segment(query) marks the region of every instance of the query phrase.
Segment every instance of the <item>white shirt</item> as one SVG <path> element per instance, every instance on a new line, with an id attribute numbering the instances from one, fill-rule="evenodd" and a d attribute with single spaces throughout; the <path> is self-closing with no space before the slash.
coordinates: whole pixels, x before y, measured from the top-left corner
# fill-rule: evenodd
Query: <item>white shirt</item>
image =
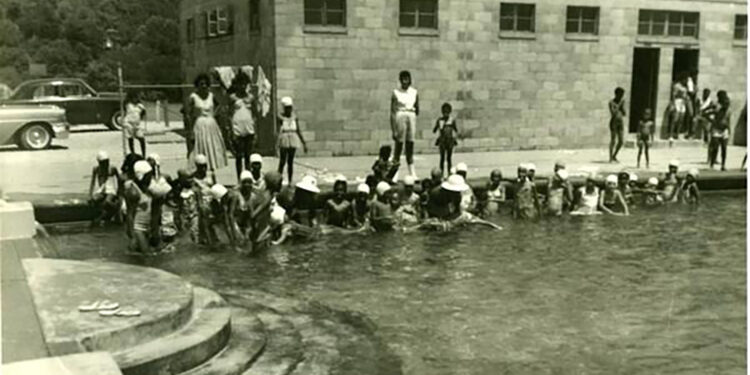
<path id="1" fill-rule="evenodd" d="M 398 88 L 393 90 L 393 95 L 396 99 L 396 110 L 399 111 L 412 111 L 412 112 L 416 110 L 415 106 L 417 101 L 417 89 L 410 86 L 405 90 Z"/>

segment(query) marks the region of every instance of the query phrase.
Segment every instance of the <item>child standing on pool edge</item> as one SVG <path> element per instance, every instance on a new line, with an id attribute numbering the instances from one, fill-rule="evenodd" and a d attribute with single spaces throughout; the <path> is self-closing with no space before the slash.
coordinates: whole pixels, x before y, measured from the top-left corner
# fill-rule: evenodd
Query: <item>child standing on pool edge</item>
<path id="1" fill-rule="evenodd" d="M 452 155 L 453 149 L 457 144 L 456 138 L 458 134 L 458 131 L 455 119 L 451 114 L 452 110 L 452 106 L 446 102 L 441 107 L 442 116 L 438 118 L 433 129 L 433 133 L 439 132 L 439 136 L 434 144 L 439 147 L 440 155 L 440 168 L 444 176 L 446 171 L 450 171 L 452 163 Z M 447 161 L 447 168 L 444 166 Z"/>
<path id="2" fill-rule="evenodd" d="M 646 168 L 649 168 L 650 161 L 649 154 L 649 148 L 653 139 L 655 126 L 653 120 L 651 119 L 652 113 L 650 108 L 646 108 L 643 113 L 643 116 L 639 123 L 637 139 L 638 150 L 637 163 L 637 168 L 640 168 L 640 164 L 642 152 L 645 151 Z"/>
<path id="3" fill-rule="evenodd" d="M 293 102 L 292 98 L 287 96 L 281 99 L 282 108 L 282 112 L 279 116 L 278 122 L 279 126 L 278 144 L 279 152 L 279 161 L 278 172 L 283 175 L 284 167 L 286 163 L 288 176 L 288 183 L 291 184 L 293 177 L 293 166 L 295 154 L 298 148 L 302 147 L 305 153 L 307 152 L 306 144 L 300 130 L 297 117 L 293 109 Z"/>

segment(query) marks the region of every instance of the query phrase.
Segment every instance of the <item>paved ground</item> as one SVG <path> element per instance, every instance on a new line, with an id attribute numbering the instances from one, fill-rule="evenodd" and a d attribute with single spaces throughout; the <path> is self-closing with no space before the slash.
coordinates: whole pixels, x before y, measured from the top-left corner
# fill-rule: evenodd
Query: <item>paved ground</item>
<path id="1" fill-rule="evenodd" d="M 108 151 L 114 163 L 119 166 L 122 159 L 122 144 L 119 132 L 108 131 L 103 127 L 92 127 L 76 129 L 68 140 L 55 140 L 53 149 L 34 152 L 18 150 L 13 147 L 0 148 L 0 185 L 11 198 L 32 194 L 43 194 L 47 195 L 87 193 L 91 171 L 97 151 L 101 149 Z M 470 167 L 469 177 L 487 176 L 493 168 L 500 168 L 506 177 L 514 175 L 516 166 L 521 162 L 535 162 L 540 176 L 551 170 L 555 160 L 565 160 L 571 172 L 597 170 L 602 173 L 624 170 L 635 170 L 636 149 L 624 148 L 619 158 L 623 162 L 619 164 L 607 164 L 607 149 L 510 151 L 454 154 L 454 163 L 465 162 Z M 341 173 L 351 179 L 364 178 L 369 171 L 375 156 L 335 157 L 307 157 L 301 156 L 295 171 L 295 181 L 305 173 L 315 174 L 324 183 L 331 180 L 336 173 Z M 147 128 L 149 133 L 148 152 L 157 152 L 161 158 L 164 172 L 174 174 L 177 169 L 186 165 L 184 140 L 172 131 L 181 125 L 173 125 L 167 130 L 162 124 L 150 123 Z M 706 150 L 703 146 L 682 144 L 674 147 L 652 149 L 651 171 L 664 171 L 670 159 L 680 159 L 683 169 L 694 167 L 705 169 Z M 418 176 L 426 176 L 431 168 L 438 165 L 439 156 L 435 154 L 421 154 L 415 156 Z M 746 147 L 730 147 L 727 165 L 728 169 L 738 169 L 746 152 Z M 230 166 L 218 172 L 218 181 L 228 184 L 235 183 L 234 161 L 230 158 Z M 266 168 L 276 168 L 278 160 L 268 156 L 265 160 Z"/>

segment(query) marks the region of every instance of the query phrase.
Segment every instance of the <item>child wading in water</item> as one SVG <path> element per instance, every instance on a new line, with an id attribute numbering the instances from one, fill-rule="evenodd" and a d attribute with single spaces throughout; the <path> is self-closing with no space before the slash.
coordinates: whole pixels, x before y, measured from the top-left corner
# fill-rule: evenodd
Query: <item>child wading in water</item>
<path id="1" fill-rule="evenodd" d="M 679 182 L 677 175 L 679 167 L 679 161 L 675 160 L 671 160 L 669 163 L 668 171 L 664 178 L 663 185 L 663 198 L 664 202 L 676 202 L 677 198 L 678 198 Z"/>
<path id="2" fill-rule="evenodd" d="M 452 106 L 448 103 L 444 103 L 441 108 L 442 116 L 438 118 L 433 129 L 433 133 L 439 132 L 439 136 L 434 144 L 439 147 L 440 155 L 440 168 L 443 174 L 451 169 L 453 148 L 457 145 L 456 138 L 458 134 L 458 131 L 455 119 L 451 114 L 452 110 Z M 447 162 L 447 167 L 444 166 Z"/>
<path id="3" fill-rule="evenodd" d="M 523 164 L 518 166 L 518 179 L 515 188 L 515 196 L 513 208 L 513 217 L 517 219 L 535 219 L 538 217 L 540 205 L 536 188 L 534 184 L 528 177 L 528 164 Z"/>
<path id="4" fill-rule="evenodd" d="M 641 155 L 645 151 L 646 168 L 649 168 L 650 161 L 649 154 L 649 148 L 653 140 L 655 126 L 652 117 L 652 113 L 650 108 L 645 108 L 642 119 L 639 121 L 639 125 L 637 139 L 638 148 L 637 167 L 640 168 Z"/>
<path id="5" fill-rule="evenodd" d="M 599 199 L 599 208 L 602 212 L 618 216 L 625 216 L 629 215 L 628 206 L 621 192 L 618 188 L 618 178 L 614 175 L 609 175 L 606 179 L 605 188 Z"/>
<path id="6" fill-rule="evenodd" d="M 283 174 L 285 164 L 286 164 L 288 173 L 288 181 L 291 186 L 293 175 L 293 166 L 296 150 L 301 147 L 307 152 L 306 143 L 299 128 L 298 121 L 293 109 L 293 102 L 291 97 L 283 97 L 281 100 L 283 110 L 279 117 L 279 133 L 278 137 L 279 157 L 279 165 L 278 170 L 279 174 Z"/>
<path id="7" fill-rule="evenodd" d="M 345 197 L 347 190 L 347 179 L 342 175 L 338 175 L 334 183 L 333 190 L 334 196 L 326 201 L 327 224 L 337 227 L 346 228 L 350 226 L 352 222 L 352 207 L 351 202 L 345 199 Z"/>
<path id="8" fill-rule="evenodd" d="M 700 199 L 700 195 L 699 190 L 697 184 L 697 178 L 699 173 L 697 169 L 691 168 L 688 173 L 684 180 L 680 189 L 680 201 L 685 203 L 692 204 L 699 204 Z"/>
<path id="9" fill-rule="evenodd" d="M 126 112 L 123 125 L 123 129 L 128 142 L 129 149 L 131 153 L 134 153 L 134 138 L 138 139 L 141 149 L 141 155 L 145 157 L 146 155 L 146 149 L 145 132 L 141 125 L 141 122 L 144 118 L 146 113 L 145 108 L 141 102 L 138 94 L 134 91 L 129 91 L 126 96 L 125 101 L 125 112 Z"/>

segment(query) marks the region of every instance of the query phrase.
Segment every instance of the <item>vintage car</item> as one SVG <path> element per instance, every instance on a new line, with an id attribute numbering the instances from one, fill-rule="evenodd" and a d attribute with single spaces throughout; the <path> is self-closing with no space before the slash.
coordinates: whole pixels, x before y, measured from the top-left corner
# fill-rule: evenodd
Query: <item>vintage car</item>
<path id="1" fill-rule="evenodd" d="M 48 104 L 58 106 L 65 109 L 68 122 L 72 125 L 87 124 L 103 124 L 112 129 L 120 129 L 120 96 L 116 93 L 98 93 L 83 80 L 75 78 L 56 78 L 54 79 L 37 79 L 24 82 L 17 86 L 9 98 L 0 102 L 4 104 Z"/>
<path id="2" fill-rule="evenodd" d="M 0 145 L 16 144 L 23 149 L 37 150 L 49 147 L 53 138 L 66 139 L 69 135 L 69 125 L 66 119 L 65 110 L 59 107 L 50 105 L 0 105 Z"/>

